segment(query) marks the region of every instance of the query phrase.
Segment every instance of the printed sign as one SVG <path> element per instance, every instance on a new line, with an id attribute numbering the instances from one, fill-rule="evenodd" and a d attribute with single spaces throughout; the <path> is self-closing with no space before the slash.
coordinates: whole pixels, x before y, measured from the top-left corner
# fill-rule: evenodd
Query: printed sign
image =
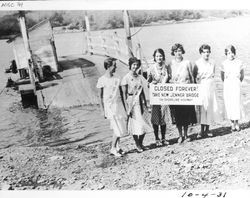
<path id="1" fill-rule="evenodd" d="M 150 104 L 153 105 L 201 105 L 202 103 L 202 86 L 199 84 L 154 84 L 150 83 L 150 89 L 149 93 L 150 97 Z"/>

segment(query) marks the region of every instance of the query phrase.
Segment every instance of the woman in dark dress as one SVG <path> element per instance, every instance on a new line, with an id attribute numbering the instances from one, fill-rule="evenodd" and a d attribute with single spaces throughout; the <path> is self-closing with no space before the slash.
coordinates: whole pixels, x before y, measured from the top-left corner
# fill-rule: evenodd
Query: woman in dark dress
<path id="1" fill-rule="evenodd" d="M 173 45 L 171 51 L 171 55 L 175 57 L 174 58 L 169 64 L 172 71 L 172 77 L 171 82 L 176 84 L 178 83 L 183 84 L 187 84 L 194 83 L 194 81 L 192 69 L 192 65 L 190 61 L 183 58 L 183 54 L 185 53 L 183 46 L 181 44 L 177 43 L 177 44 Z M 195 107 L 192 105 L 175 105 L 171 107 L 174 113 L 173 118 L 174 116 L 175 122 L 175 123 L 178 129 L 179 135 L 178 143 L 182 143 L 184 141 L 190 141 L 190 139 L 187 134 L 188 129 L 188 125 L 193 124 L 197 122 L 196 118 Z M 182 132 L 182 131 L 184 131 L 184 137 Z"/>

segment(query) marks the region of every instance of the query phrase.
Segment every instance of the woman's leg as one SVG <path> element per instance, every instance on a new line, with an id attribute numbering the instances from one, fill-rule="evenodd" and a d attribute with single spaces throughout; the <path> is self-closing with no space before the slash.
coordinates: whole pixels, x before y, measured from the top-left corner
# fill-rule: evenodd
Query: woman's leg
<path id="1" fill-rule="evenodd" d="M 183 139 L 182 134 L 182 125 L 177 125 L 177 127 L 179 134 L 178 143 L 182 143 Z"/>
<path id="2" fill-rule="evenodd" d="M 111 150 L 112 149 L 116 149 L 117 141 L 118 141 L 118 137 L 114 134 L 112 138 Z"/>
<path id="3" fill-rule="evenodd" d="M 205 125 L 205 129 L 204 134 L 206 136 L 208 136 L 209 129 L 209 125 Z"/>
<path id="4" fill-rule="evenodd" d="M 121 149 L 120 144 L 120 138 L 119 136 L 116 147 L 117 152 L 123 155 L 124 154 L 126 153 Z"/>
<path id="5" fill-rule="evenodd" d="M 187 136 L 188 129 L 188 125 L 186 125 L 182 128 L 184 128 L 184 139 L 188 139 L 188 134 Z"/>
<path id="6" fill-rule="evenodd" d="M 236 129 L 235 128 L 235 124 L 234 120 L 231 120 L 231 131 L 235 131 Z"/>
<path id="7" fill-rule="evenodd" d="M 138 152 L 142 152 L 143 151 L 140 145 L 139 140 L 139 136 L 137 135 L 133 135 L 133 136 L 136 146 Z"/>
<path id="8" fill-rule="evenodd" d="M 235 129 L 238 131 L 240 131 L 240 127 L 238 121 L 239 120 L 235 120 Z"/>
<path id="9" fill-rule="evenodd" d="M 113 133 L 111 148 L 110 153 L 118 157 L 121 157 L 121 154 L 117 152 L 117 142 L 119 141 L 119 137 L 118 137 L 114 134 Z"/>
<path id="10" fill-rule="evenodd" d="M 165 138 L 166 132 L 166 124 L 164 125 L 159 126 L 161 127 L 161 131 L 162 141 L 161 141 L 163 145 L 168 145 L 169 144 L 168 140 L 167 142 Z"/>
<path id="11" fill-rule="evenodd" d="M 161 125 L 160 128 L 161 128 L 161 132 L 162 140 L 165 140 L 166 129 L 166 125 Z"/>
<path id="12" fill-rule="evenodd" d="M 143 141 L 145 136 L 145 133 L 139 136 L 139 144 L 142 149 L 144 149 Z"/>
<path id="13" fill-rule="evenodd" d="M 159 125 L 157 125 L 153 124 L 154 133 L 156 142 L 156 146 L 160 146 L 161 144 L 158 134 L 159 129 Z"/>
<path id="14" fill-rule="evenodd" d="M 158 132 L 159 128 L 159 126 L 154 124 L 153 125 L 154 132 L 155 138 L 155 140 L 159 140 Z"/>
<path id="15" fill-rule="evenodd" d="M 203 124 L 201 124 L 201 130 L 199 134 L 198 132 L 197 138 L 201 138 L 203 136 L 205 128 L 205 125 Z"/>

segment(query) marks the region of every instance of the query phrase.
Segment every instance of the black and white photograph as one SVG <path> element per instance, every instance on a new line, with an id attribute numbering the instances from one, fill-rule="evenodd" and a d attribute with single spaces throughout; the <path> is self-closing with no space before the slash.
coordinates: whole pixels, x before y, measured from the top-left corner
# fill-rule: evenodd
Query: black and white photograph
<path id="1" fill-rule="evenodd" d="M 71 10 L 66 8 L 68 3 L 59 1 L 41 1 L 48 4 L 46 9 L 33 0 L 36 9 L 24 9 L 26 1 L 0 1 L 0 190 L 42 191 L 47 190 L 103 191 L 108 190 L 174 190 L 184 192 L 177 197 L 228 197 L 227 190 L 250 190 L 250 8 L 208 9 L 203 5 L 201 9 L 161 6 L 149 8 L 128 6 L 109 8 L 98 5 L 96 9 L 92 7 L 76 6 Z M 50 2 L 58 2 L 58 7 L 49 7 Z M 207 190 L 207 194 L 202 194 L 200 190 Z M 96 5 L 103 1 L 95 0 Z M 196 194 L 189 192 L 195 190 Z"/>

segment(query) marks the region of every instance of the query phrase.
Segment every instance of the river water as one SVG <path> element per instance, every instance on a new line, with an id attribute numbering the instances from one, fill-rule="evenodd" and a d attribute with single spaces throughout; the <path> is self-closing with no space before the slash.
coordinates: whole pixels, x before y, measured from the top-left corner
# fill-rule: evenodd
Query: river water
<path id="1" fill-rule="evenodd" d="M 96 143 L 109 140 L 111 134 L 107 121 L 103 119 L 100 115 L 99 107 L 95 105 L 60 109 L 58 108 L 53 108 L 46 111 L 31 109 L 23 109 L 20 102 L 20 95 L 15 91 L 4 89 L 5 84 L 10 74 L 5 74 L 4 69 L 8 66 L 10 61 L 13 57 L 11 45 L 7 44 L 5 40 L 0 40 L 0 91 L 4 88 L 0 96 L 0 148 L 8 147 L 14 145 L 38 146 L 43 145 L 54 146 L 77 142 L 84 144 Z M 220 64 L 225 58 L 224 51 L 225 45 L 232 44 L 237 48 L 237 56 L 246 64 L 245 79 L 242 84 L 245 109 L 250 116 L 250 91 L 250 75 L 249 70 L 250 58 L 249 54 L 250 34 L 250 17 L 242 17 L 215 21 L 198 22 L 145 27 L 137 34 L 132 38 L 135 46 L 137 41 L 141 44 L 144 56 L 151 60 L 153 52 L 156 48 L 164 48 L 167 60 L 171 60 L 170 50 L 172 45 L 177 42 L 183 44 L 186 52 L 185 57 L 193 62 L 199 58 L 199 54 L 198 50 L 201 44 L 206 43 L 212 47 L 212 51 L 211 58 L 215 60 L 216 64 L 216 77 L 218 94 L 222 104 L 222 84 L 219 75 L 219 70 Z M 58 56 L 65 56 L 85 53 L 86 48 L 84 36 L 84 33 L 67 33 L 55 35 L 55 39 Z M 116 29 L 119 35 L 124 35 L 123 29 Z M 11 75 L 13 79 L 17 79 L 18 75 Z M 132 29 L 132 33 L 138 29 Z M 115 30 L 108 30 L 107 33 Z"/>

